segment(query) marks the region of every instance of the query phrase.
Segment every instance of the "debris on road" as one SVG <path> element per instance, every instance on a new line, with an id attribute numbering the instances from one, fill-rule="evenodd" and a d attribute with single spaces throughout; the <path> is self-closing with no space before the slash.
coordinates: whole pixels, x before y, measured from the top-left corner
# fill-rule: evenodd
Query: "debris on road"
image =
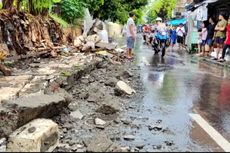
<path id="1" fill-rule="evenodd" d="M 43 117 L 47 118 L 52 117 L 59 114 L 65 106 L 66 108 L 68 104 L 68 102 L 66 102 L 64 98 L 57 95 L 46 95 L 38 94 L 40 95 L 35 95 L 26 97 L 18 98 L 14 100 L 7 100 L 2 103 L 3 110 L 0 109 L 1 120 L 0 124 L 0 128 L 1 134 L 0 132 L 0 137 L 7 136 L 12 133 L 16 129 L 34 119 Z"/>
<path id="2" fill-rule="evenodd" d="M 143 149 L 145 147 L 145 143 L 143 142 L 139 142 L 136 146 L 136 148 L 141 149 Z"/>
<path id="3" fill-rule="evenodd" d="M 155 149 L 160 150 L 162 147 L 162 145 L 153 145 L 153 149 Z"/>
<path id="4" fill-rule="evenodd" d="M 162 125 L 158 124 L 153 124 L 155 125 L 150 125 L 148 126 L 150 131 L 154 130 L 155 131 L 161 131 L 163 129 Z"/>
<path id="5" fill-rule="evenodd" d="M 103 120 L 98 118 L 95 119 L 95 124 L 98 125 L 105 125 L 107 123 Z"/>
<path id="6" fill-rule="evenodd" d="M 75 110 L 77 111 L 71 112 L 70 116 L 71 116 L 76 119 L 80 119 L 81 120 L 84 116 L 79 110 Z"/>
<path id="7" fill-rule="evenodd" d="M 1 138 L 0 141 L 0 152 L 6 152 L 6 138 Z"/>
<path id="8" fill-rule="evenodd" d="M 175 145 L 173 141 L 165 141 L 165 143 L 167 146 L 171 146 Z"/>
<path id="9" fill-rule="evenodd" d="M 118 81 L 117 84 L 118 89 L 126 94 L 131 95 L 134 93 L 136 93 L 136 91 L 129 86 L 129 85 L 122 81 Z"/>
<path id="10" fill-rule="evenodd" d="M 57 146 L 59 142 L 59 138 L 58 125 L 51 120 L 43 119 L 36 119 L 22 127 L 17 130 L 9 136 L 9 138 L 7 146 L 7 152 L 52 152 Z"/>
<path id="11" fill-rule="evenodd" d="M 92 138 L 91 139 L 89 143 L 88 145 L 87 143 L 87 152 L 105 152 L 110 148 L 113 143 L 113 142 L 104 135 L 104 133 L 100 133 L 102 134 L 97 135 Z"/>
<path id="12" fill-rule="evenodd" d="M 124 140 L 131 141 L 135 140 L 135 136 L 133 135 L 125 135 L 124 138 Z"/>

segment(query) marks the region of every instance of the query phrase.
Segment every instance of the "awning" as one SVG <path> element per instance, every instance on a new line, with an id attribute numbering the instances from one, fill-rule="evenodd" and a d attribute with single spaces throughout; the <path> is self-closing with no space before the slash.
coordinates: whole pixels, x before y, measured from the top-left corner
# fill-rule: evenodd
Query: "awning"
<path id="1" fill-rule="evenodd" d="M 206 5 L 206 6 L 213 3 L 217 2 L 219 0 L 205 0 L 205 1 L 198 3 L 194 4 L 196 3 L 191 3 L 186 5 L 185 7 L 187 10 L 188 11 L 192 11 L 192 12 L 201 6 Z"/>
<path id="2" fill-rule="evenodd" d="M 168 25 L 177 26 L 181 24 L 186 24 L 187 19 L 185 18 L 180 18 L 182 19 L 178 19 L 172 20 L 167 22 Z"/>

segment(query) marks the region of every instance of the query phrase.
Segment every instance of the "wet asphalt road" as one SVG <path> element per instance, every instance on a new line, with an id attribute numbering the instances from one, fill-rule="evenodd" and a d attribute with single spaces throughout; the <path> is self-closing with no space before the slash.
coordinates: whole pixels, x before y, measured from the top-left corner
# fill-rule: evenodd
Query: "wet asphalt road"
<path id="1" fill-rule="evenodd" d="M 136 58 L 135 63 L 141 66 L 141 74 L 145 89 L 146 89 L 145 96 L 138 106 L 138 110 L 126 112 L 125 116 L 137 117 L 136 124 L 144 125 L 135 133 L 137 138 L 136 142 L 143 142 L 146 144 L 155 144 L 155 146 L 148 148 L 148 151 L 204 151 L 224 151 L 228 150 L 229 146 L 226 146 L 230 140 L 230 73 L 228 70 L 205 63 L 200 62 L 183 51 L 174 51 L 168 50 L 165 58 L 161 60 L 160 55 L 153 55 L 153 51 L 147 46 L 143 45 L 141 39 L 138 39 L 135 50 Z M 148 126 L 159 121 L 160 125 L 167 131 L 149 131 Z M 192 119 L 191 114 L 198 115 L 208 124 L 200 123 L 198 118 Z M 158 145 L 162 148 L 157 150 L 153 150 Z M 167 141 L 165 140 L 174 142 L 172 144 L 167 145 Z M 221 140 L 218 136 L 217 138 L 216 133 L 223 137 Z M 227 143 L 223 143 L 222 139 L 226 139 Z M 210 127 L 215 129 L 217 131 L 210 130 Z M 166 144 L 163 148 L 161 145 Z M 142 122 L 146 117 L 146 121 Z M 130 129 L 126 129 L 128 132 Z M 221 146 L 217 144 L 223 144 Z"/>

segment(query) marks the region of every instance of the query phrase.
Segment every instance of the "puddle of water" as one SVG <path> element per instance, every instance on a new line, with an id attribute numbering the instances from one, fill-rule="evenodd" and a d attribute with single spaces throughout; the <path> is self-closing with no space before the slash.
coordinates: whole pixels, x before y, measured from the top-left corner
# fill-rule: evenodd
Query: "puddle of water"
<path id="1" fill-rule="evenodd" d="M 189 56 L 184 55 L 183 58 L 174 53 L 169 53 L 167 57 L 163 60 L 158 56 L 154 56 L 152 50 L 145 46 L 144 47 L 140 45 L 136 48 L 138 56 L 136 62 L 140 64 L 143 56 L 150 64 L 150 66 L 142 65 L 142 79 L 146 90 L 146 94 L 142 102 L 139 103 L 139 111 L 136 110 L 124 116 L 130 116 L 148 118 L 148 120 L 139 120 L 134 122 L 137 124 L 142 125 L 139 130 L 135 130 L 138 141 L 141 139 L 147 143 L 147 147 L 151 148 L 151 145 L 162 145 L 167 140 L 174 140 L 175 146 L 163 148 L 161 151 L 177 150 L 178 151 L 212 151 L 208 145 L 201 144 L 195 140 L 191 135 L 193 127 L 193 123 L 188 115 L 195 109 L 200 110 L 212 125 L 220 131 L 226 137 L 230 136 L 230 75 L 229 71 L 223 69 L 218 67 L 217 68 L 203 63 L 191 63 Z M 149 131 L 148 126 L 154 123 L 159 119 L 163 120 L 162 124 L 164 128 L 168 128 L 174 133 L 168 134 L 160 132 L 155 132 Z M 125 129 L 126 132 L 133 132 L 133 129 Z M 157 68 L 163 68 L 159 72 Z"/>

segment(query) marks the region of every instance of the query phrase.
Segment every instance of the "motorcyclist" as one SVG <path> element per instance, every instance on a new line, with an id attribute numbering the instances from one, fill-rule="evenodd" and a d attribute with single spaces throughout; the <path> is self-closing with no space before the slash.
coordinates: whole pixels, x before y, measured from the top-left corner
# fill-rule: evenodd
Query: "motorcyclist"
<path id="1" fill-rule="evenodd" d="M 156 19 L 156 42 L 153 47 L 155 51 L 156 54 L 161 51 L 162 51 L 162 57 L 164 57 L 166 48 L 166 43 L 169 37 L 168 38 L 167 28 L 166 24 L 161 21 L 163 21 L 162 18 L 158 17 Z M 160 46 L 160 50 L 159 48 Z"/>

